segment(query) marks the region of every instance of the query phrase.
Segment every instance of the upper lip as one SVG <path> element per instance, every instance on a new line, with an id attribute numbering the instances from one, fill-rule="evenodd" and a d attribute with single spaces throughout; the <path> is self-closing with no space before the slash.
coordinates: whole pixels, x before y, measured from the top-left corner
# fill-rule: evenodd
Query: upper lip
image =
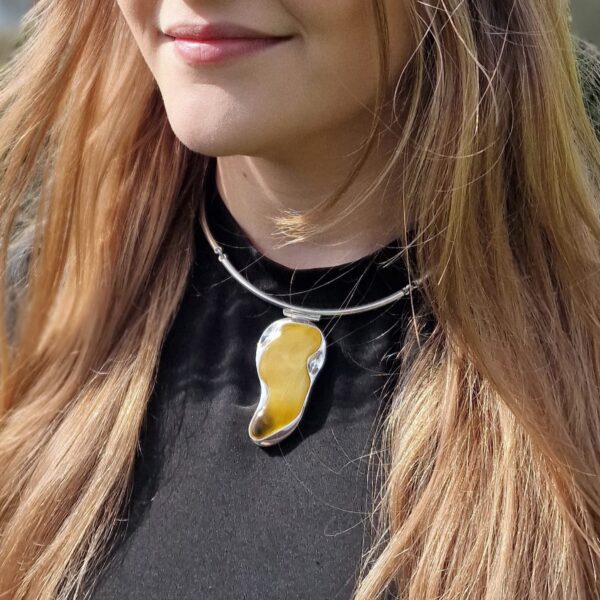
<path id="1" fill-rule="evenodd" d="M 279 36 L 255 30 L 239 25 L 231 23 L 204 23 L 200 24 L 182 23 L 168 27 L 164 31 L 165 34 L 174 38 L 204 40 L 244 38 L 244 39 L 259 38 L 292 37 L 290 36 Z"/>

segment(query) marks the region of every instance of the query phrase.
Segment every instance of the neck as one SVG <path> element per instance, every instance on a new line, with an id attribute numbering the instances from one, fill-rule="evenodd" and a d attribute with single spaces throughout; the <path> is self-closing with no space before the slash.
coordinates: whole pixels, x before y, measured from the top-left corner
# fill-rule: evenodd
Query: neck
<path id="1" fill-rule="evenodd" d="M 340 151 L 345 145 L 328 142 L 321 147 L 306 148 L 292 156 L 265 157 L 247 156 L 227 156 L 217 158 L 216 181 L 218 191 L 229 211 L 257 250 L 272 260 L 290 268 L 316 268 L 333 266 L 360 259 L 399 238 L 402 225 L 389 216 L 403 214 L 399 207 L 400 194 L 394 186 L 383 186 L 387 193 L 377 193 L 341 222 L 339 226 L 313 238 L 282 246 L 271 218 L 280 215 L 285 208 L 301 212 L 306 211 L 331 194 L 348 176 L 354 154 Z M 359 197 L 381 170 L 387 157 L 385 150 L 379 147 L 371 155 L 358 177 L 338 202 L 336 211 L 344 211 L 351 199 Z"/>

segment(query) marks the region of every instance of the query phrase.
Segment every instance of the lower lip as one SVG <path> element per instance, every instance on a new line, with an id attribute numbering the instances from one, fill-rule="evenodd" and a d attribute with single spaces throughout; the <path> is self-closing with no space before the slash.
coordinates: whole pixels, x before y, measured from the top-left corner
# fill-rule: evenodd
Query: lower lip
<path id="1" fill-rule="evenodd" d="M 172 38 L 175 50 L 187 63 L 194 65 L 202 65 L 218 63 L 226 60 L 256 52 L 276 46 L 292 38 L 265 38 L 243 39 L 224 39 L 202 40 L 204 41 L 176 38 Z"/>

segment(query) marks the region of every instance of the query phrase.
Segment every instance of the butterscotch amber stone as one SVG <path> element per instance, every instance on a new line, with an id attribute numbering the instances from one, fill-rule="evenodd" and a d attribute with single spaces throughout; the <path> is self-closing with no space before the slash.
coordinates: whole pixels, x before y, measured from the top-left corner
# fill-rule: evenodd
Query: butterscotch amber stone
<path id="1" fill-rule="evenodd" d="M 323 339 L 321 331 L 316 327 L 301 323 L 291 322 L 281 325 L 280 335 L 268 343 L 264 349 L 257 365 L 259 376 L 267 388 L 266 403 L 256 412 L 250 427 L 250 435 L 258 440 L 268 438 L 290 424 L 300 416 L 310 390 L 311 382 L 308 360 L 321 346 Z"/>

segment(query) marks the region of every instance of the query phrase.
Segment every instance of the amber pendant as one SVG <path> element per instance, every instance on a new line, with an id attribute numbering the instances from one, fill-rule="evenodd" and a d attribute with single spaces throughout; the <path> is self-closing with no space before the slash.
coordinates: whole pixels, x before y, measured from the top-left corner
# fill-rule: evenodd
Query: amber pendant
<path id="1" fill-rule="evenodd" d="M 326 342 L 323 332 L 308 319 L 293 316 L 274 321 L 263 332 L 257 344 L 256 357 L 256 365 L 261 387 L 260 399 L 248 428 L 249 435 L 253 442 L 261 446 L 270 446 L 279 442 L 291 434 L 298 425 L 305 410 L 313 383 L 325 360 Z"/>

